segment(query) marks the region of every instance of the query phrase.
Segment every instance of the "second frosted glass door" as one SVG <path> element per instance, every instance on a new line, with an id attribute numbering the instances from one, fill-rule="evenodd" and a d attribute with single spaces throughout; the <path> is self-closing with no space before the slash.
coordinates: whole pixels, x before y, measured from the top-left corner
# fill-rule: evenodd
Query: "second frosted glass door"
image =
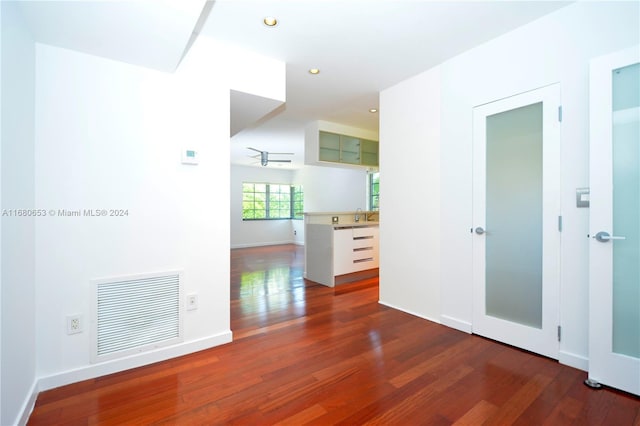
<path id="1" fill-rule="evenodd" d="M 544 88 L 474 108 L 474 225 L 472 229 L 474 250 L 474 332 L 516 346 L 556 358 L 558 349 L 557 337 L 558 313 L 557 308 L 559 272 L 559 233 L 557 227 L 559 208 L 559 125 L 557 115 L 559 92 L 557 85 Z"/>
<path id="2" fill-rule="evenodd" d="M 589 269 L 590 288 L 589 329 L 589 385 L 605 384 L 640 396 L 640 45 L 594 59 L 590 67 L 590 173 L 591 191 Z"/>

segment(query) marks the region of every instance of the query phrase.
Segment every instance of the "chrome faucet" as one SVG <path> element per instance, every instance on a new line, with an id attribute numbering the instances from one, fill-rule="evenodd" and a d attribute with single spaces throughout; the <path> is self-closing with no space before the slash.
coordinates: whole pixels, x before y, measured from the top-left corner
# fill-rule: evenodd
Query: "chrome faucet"
<path id="1" fill-rule="evenodd" d="M 362 209 L 361 208 L 357 208 L 356 212 L 354 216 L 354 220 L 355 222 L 359 222 L 360 218 L 360 213 L 362 213 Z"/>

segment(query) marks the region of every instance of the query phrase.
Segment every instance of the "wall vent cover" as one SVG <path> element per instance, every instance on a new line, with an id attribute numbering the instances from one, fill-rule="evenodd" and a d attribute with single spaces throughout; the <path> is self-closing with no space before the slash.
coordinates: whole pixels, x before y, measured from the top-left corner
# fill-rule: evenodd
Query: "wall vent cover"
<path id="1" fill-rule="evenodd" d="M 100 362 L 183 342 L 182 294 L 181 273 L 173 271 L 160 274 L 150 274 L 108 279 L 92 280 L 94 308 L 92 314 L 92 362 Z"/>

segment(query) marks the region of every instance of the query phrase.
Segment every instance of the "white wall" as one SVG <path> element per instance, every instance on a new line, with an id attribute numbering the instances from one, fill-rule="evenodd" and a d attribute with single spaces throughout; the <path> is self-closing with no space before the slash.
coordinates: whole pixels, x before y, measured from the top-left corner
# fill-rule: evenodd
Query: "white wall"
<path id="1" fill-rule="evenodd" d="M 42 389 L 137 366 L 230 341 L 229 280 L 230 213 L 229 116 L 230 89 L 242 90 L 235 71 L 224 66 L 233 63 L 229 51 L 209 39 L 199 37 L 175 73 L 169 74 L 54 47 L 38 44 L 36 48 L 36 103 L 35 170 L 36 206 L 47 209 L 128 209 L 127 217 L 47 217 L 36 224 L 37 375 Z M 165 271 L 182 269 L 186 293 L 198 293 L 199 309 L 185 313 L 184 344 L 100 364 L 90 364 L 90 279 Z M 250 86 L 261 97 L 271 92 L 274 86 L 284 88 L 284 66 L 278 66 L 282 73 L 255 74 Z M 65 315 L 82 314 L 85 326 L 83 333 L 68 336 L 65 332 Z M 183 147 L 199 151 L 200 165 L 182 165 L 180 155 Z M 256 57 L 252 69 L 260 70 L 271 65 Z"/>
<path id="2" fill-rule="evenodd" d="M 441 208 L 440 224 L 417 220 L 413 237 L 429 238 L 434 229 L 440 228 L 440 277 L 434 268 L 426 277 L 412 277 L 416 287 L 425 282 L 431 287 L 440 287 L 441 322 L 470 332 L 472 317 L 471 254 L 471 185 L 472 107 L 556 82 L 561 85 L 564 116 L 562 127 L 562 208 L 564 230 L 562 236 L 561 319 L 563 338 L 560 347 L 560 361 L 583 369 L 587 368 L 588 298 L 587 256 L 588 210 L 575 208 L 575 188 L 588 186 L 588 66 L 591 58 L 638 43 L 639 7 L 638 2 L 578 2 L 445 62 L 440 66 L 441 82 L 440 111 L 431 103 L 421 108 L 421 117 L 429 126 L 440 127 L 440 199 L 432 202 Z M 381 94 L 381 140 L 382 177 L 408 169 L 422 170 L 425 160 L 419 156 L 407 156 L 392 162 L 386 158 L 385 143 L 396 144 L 395 136 L 385 136 L 384 129 L 388 126 L 397 126 L 390 112 L 404 102 L 414 102 L 414 97 L 429 97 L 434 95 L 418 76 Z M 387 294 L 399 280 L 409 277 L 398 275 L 381 277 L 381 294 Z M 391 216 L 385 204 L 382 208 L 381 231 L 386 224 L 404 220 L 400 211 Z M 410 310 L 416 303 L 409 298 L 418 292 L 417 288 L 408 292 L 407 296 L 398 295 L 398 307 Z M 401 191 L 399 180 L 391 187 L 388 180 L 382 180 L 381 201 L 385 203 L 384 193 Z M 388 267 L 391 260 L 381 255 L 381 271 Z M 422 137 L 422 130 L 418 126 L 413 133 L 417 139 Z M 426 185 L 434 193 L 436 183 L 431 182 Z M 401 92 L 405 94 L 398 100 L 394 95 Z M 385 99 L 393 99 L 392 103 L 386 104 Z M 430 306 L 432 302 L 425 300 L 424 304 Z M 438 289 L 428 290 L 435 295 Z"/>
<path id="3" fill-rule="evenodd" d="M 440 319 L 440 122 L 440 70 L 435 68 L 382 92 L 380 96 L 381 107 L 380 128 L 380 256 L 380 302 L 435 321 Z"/>
<path id="4" fill-rule="evenodd" d="M 254 167 L 231 165 L 231 215 L 230 219 L 231 229 L 231 248 L 235 248 L 270 245 L 293 243 L 295 240 L 293 224 L 294 220 L 270 220 L 242 221 L 242 182 L 258 182 L 278 184 L 291 184 L 293 172 L 291 170 L 268 167 Z"/>
<path id="5" fill-rule="evenodd" d="M 36 336 L 35 313 L 35 264 L 34 247 L 35 218 L 13 217 L 2 215 L 1 278 L 1 328 L 1 406 L 0 424 L 6 425 L 19 423 L 28 398 L 33 392 L 36 378 L 35 371 Z M 12 209 L 34 209 L 34 69 L 35 57 L 33 40 L 25 29 L 20 12 L 15 2 L 0 2 L 1 17 L 2 111 L 1 182 L 1 209 L 8 212 Z"/>
<path id="6" fill-rule="evenodd" d="M 154 357 L 90 366 L 90 280 L 100 278 L 180 269 L 184 271 L 185 293 L 199 293 L 199 310 L 187 312 L 185 320 L 185 347 L 206 347 L 230 341 L 228 281 L 228 208 L 229 184 L 228 144 L 229 89 L 221 75 L 209 66 L 210 75 L 204 81 L 193 63 L 199 46 L 195 44 L 176 74 L 168 74 L 58 48 L 38 44 L 36 76 L 36 205 L 46 209 L 128 209 L 128 217 L 47 217 L 36 224 L 36 248 L 38 375 L 45 378 L 45 387 L 106 373 L 148 361 Z M 65 315 L 80 314 L 84 318 L 85 332 L 69 336 L 65 334 Z M 199 166 L 180 165 L 180 153 L 185 141 L 200 153 Z"/>
<path id="7" fill-rule="evenodd" d="M 367 174 L 364 169 L 342 168 L 315 166 L 305 166 L 294 173 L 293 181 L 295 185 L 303 185 L 304 197 L 304 212 L 329 212 L 354 211 L 358 208 L 365 210 L 367 206 Z M 296 242 L 300 244 L 304 243 L 304 221 L 294 221 L 293 226 L 297 233 Z"/>
<path id="8" fill-rule="evenodd" d="M 365 169 L 353 169 L 312 166 L 306 166 L 294 172 L 294 183 L 302 185 L 305 195 L 305 212 L 354 211 L 358 208 L 366 209 L 366 195 L 367 175 Z"/>

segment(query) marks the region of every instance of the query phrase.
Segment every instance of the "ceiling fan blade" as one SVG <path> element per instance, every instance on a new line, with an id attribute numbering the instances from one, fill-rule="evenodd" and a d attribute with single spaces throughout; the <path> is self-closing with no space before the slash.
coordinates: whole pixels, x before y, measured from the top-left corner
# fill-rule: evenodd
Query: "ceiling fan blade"
<path id="1" fill-rule="evenodd" d="M 289 163 L 292 161 L 290 160 L 279 160 L 269 159 L 268 162 L 274 162 Z"/>
<path id="2" fill-rule="evenodd" d="M 286 152 L 269 152 L 270 155 L 294 155 L 294 153 Z"/>
<path id="3" fill-rule="evenodd" d="M 250 147 L 248 147 L 246 148 L 257 152 L 261 153 L 264 152 L 257 149 Z"/>

